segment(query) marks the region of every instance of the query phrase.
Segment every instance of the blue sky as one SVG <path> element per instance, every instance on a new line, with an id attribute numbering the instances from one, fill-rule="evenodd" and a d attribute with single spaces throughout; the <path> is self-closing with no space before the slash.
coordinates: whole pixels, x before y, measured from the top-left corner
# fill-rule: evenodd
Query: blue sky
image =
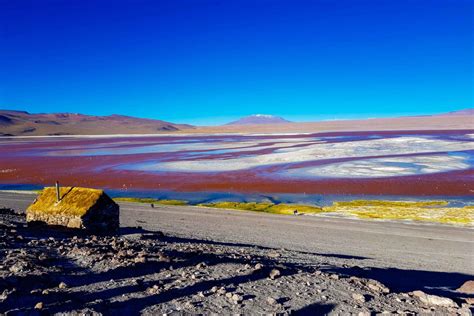
<path id="1" fill-rule="evenodd" d="M 120 114 L 199 124 L 217 124 L 242 116 L 257 113 L 273 114 L 296 120 L 386 116 L 444 112 L 473 106 L 473 2 L 469 0 L 314 0 L 308 1 L 248 0 L 113 0 L 0 0 L 0 108 L 24 110 L 32 112 L 77 112 L 96 115 Z"/>

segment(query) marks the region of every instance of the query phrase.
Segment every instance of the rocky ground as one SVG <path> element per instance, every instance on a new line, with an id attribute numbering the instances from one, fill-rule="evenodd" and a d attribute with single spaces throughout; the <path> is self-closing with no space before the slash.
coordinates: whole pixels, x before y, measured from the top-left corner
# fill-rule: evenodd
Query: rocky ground
<path id="1" fill-rule="evenodd" d="M 365 267 L 349 266 L 350 260 L 336 260 L 330 256 L 301 252 L 170 236 L 137 228 L 123 228 L 118 235 L 94 236 L 75 231 L 27 227 L 23 215 L 8 209 L 0 209 L 0 312 L 10 315 L 23 314 L 112 314 L 116 315 L 151 314 L 236 314 L 324 314 L 345 315 L 402 314 L 471 315 L 474 292 L 474 282 L 468 282 L 457 292 L 446 290 L 443 296 L 418 291 L 400 292 L 390 288 L 376 280 L 363 277 Z"/>

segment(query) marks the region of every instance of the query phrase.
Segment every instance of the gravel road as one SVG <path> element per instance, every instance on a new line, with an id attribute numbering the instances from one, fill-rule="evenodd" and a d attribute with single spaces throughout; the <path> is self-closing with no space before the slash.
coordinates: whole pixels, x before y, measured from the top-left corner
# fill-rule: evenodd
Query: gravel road
<path id="1" fill-rule="evenodd" d="M 220 314 L 343 315 L 377 315 L 382 314 L 415 315 L 472 315 L 474 299 L 473 254 L 473 229 L 452 226 L 365 221 L 342 218 L 311 216 L 287 216 L 185 206 L 152 206 L 145 204 L 121 203 L 121 230 L 115 235 L 93 236 L 86 232 L 33 228 L 25 225 L 25 216 L 3 207 L 22 211 L 35 198 L 34 194 L 0 192 L 0 313 L 17 314 L 37 313 L 66 315 L 89 314 L 93 315 Z"/>
<path id="2" fill-rule="evenodd" d="M 442 225 L 371 221 L 315 216 L 287 216 L 240 211 L 204 208 L 188 206 L 156 206 L 152 209 L 149 204 L 127 203 L 119 203 L 121 208 L 121 225 L 125 227 L 139 226 L 147 230 L 158 231 L 181 237 L 254 245 L 300 251 L 323 255 L 346 262 L 351 265 L 443 272 L 453 272 L 474 275 L 474 229 Z M 0 207 L 8 207 L 23 211 L 36 195 L 29 194 L 0 192 Z"/>

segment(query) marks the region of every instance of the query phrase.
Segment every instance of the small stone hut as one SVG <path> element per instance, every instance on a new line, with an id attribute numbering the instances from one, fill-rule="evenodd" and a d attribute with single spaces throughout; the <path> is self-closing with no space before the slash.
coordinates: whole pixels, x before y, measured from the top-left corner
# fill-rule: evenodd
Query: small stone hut
<path id="1" fill-rule="evenodd" d="M 108 232 L 112 232 L 118 230 L 119 226 L 119 206 L 102 190 L 77 187 L 60 187 L 62 188 L 46 187 L 40 194 L 32 204 L 26 209 L 27 221 L 29 224 L 34 223 L 44 223 L 50 225 L 64 226 L 70 228 L 84 229 L 93 231 Z"/>

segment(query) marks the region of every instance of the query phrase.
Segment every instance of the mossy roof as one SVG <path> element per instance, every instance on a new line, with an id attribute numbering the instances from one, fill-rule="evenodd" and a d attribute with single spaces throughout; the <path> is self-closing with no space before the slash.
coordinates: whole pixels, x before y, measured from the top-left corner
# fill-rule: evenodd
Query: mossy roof
<path id="1" fill-rule="evenodd" d="M 103 190 L 78 187 L 60 187 L 60 202 L 57 202 L 56 191 L 55 187 L 47 187 L 42 191 L 34 202 L 28 207 L 27 212 L 39 212 L 52 215 L 55 214 L 78 216 L 82 216 L 86 214 L 88 210 L 92 208 L 104 194 Z M 111 199 L 110 203 L 114 203 Z"/>

